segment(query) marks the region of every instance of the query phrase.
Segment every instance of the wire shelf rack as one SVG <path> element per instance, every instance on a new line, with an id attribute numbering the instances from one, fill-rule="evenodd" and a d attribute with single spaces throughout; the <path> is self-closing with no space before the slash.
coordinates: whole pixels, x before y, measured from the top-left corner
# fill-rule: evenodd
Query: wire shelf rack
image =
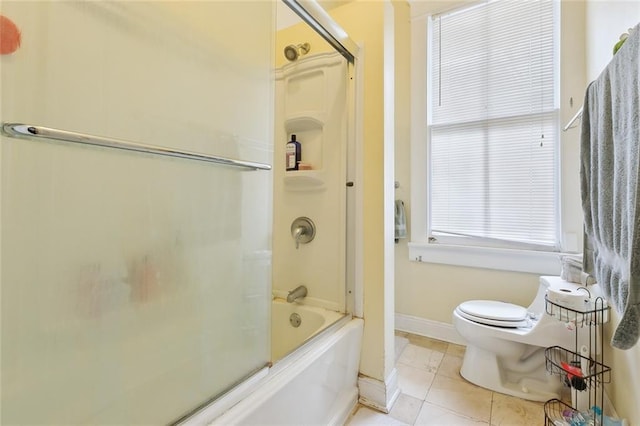
<path id="1" fill-rule="evenodd" d="M 554 346 L 545 349 L 546 368 L 548 372 L 562 376 L 565 384 L 569 385 L 578 390 L 582 390 L 595 387 L 602 383 L 609 383 L 611 379 L 611 368 L 591 358 L 583 356 L 575 352 L 571 351 L 559 346 Z M 572 367 L 580 369 L 582 365 L 588 365 L 589 374 L 585 374 L 584 371 L 580 374 L 572 374 Z"/>

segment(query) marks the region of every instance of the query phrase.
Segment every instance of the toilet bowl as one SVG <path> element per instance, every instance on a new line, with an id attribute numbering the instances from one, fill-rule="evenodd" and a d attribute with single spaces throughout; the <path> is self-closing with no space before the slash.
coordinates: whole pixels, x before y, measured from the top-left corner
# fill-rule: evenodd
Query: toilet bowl
<path id="1" fill-rule="evenodd" d="M 466 349 L 460 373 L 466 380 L 479 386 L 502 393 L 534 401 L 546 401 L 553 398 L 559 398 L 562 385 L 559 375 L 551 375 L 546 372 L 544 352 L 545 348 L 552 346 L 564 346 L 576 340 L 575 332 L 563 322 L 545 313 L 545 295 L 550 288 L 579 288 L 577 284 L 567 282 L 558 277 L 542 276 L 535 299 L 527 308 L 504 302 L 484 300 L 467 301 L 460 304 L 453 313 L 453 325 L 467 343 Z"/>

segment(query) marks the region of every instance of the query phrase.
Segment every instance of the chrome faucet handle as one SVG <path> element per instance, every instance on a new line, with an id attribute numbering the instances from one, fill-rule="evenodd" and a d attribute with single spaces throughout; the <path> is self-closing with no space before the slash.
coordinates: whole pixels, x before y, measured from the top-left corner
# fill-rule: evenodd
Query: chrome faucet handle
<path id="1" fill-rule="evenodd" d="M 294 220 L 291 226 L 291 234 L 296 244 L 296 249 L 298 249 L 300 243 L 304 244 L 308 243 L 314 239 L 316 230 L 315 225 L 309 218 L 305 217 L 299 217 Z"/>
<path id="2" fill-rule="evenodd" d="M 305 235 L 306 231 L 304 227 L 301 226 L 296 228 L 293 234 L 296 246 L 296 251 L 299 247 L 299 245 L 301 237 Z"/>

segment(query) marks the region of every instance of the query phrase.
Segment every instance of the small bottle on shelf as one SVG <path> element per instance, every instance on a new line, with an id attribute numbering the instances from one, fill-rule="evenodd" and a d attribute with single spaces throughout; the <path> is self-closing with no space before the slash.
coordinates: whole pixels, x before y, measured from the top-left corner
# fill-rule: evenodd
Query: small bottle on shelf
<path id="1" fill-rule="evenodd" d="M 296 135 L 292 133 L 291 139 L 286 145 L 286 171 L 291 171 L 299 169 L 299 164 L 301 160 L 301 144 L 296 139 Z"/>

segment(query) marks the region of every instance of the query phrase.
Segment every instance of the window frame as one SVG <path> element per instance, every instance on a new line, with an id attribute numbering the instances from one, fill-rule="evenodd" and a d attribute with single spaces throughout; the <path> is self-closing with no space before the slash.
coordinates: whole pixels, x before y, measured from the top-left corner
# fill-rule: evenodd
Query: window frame
<path id="1" fill-rule="evenodd" d="M 492 247 L 472 245 L 457 245 L 455 240 L 443 239 L 437 243 L 430 242 L 428 235 L 428 208 L 429 196 L 426 185 L 429 172 L 428 153 L 428 122 L 428 93 L 431 89 L 427 73 L 430 67 L 429 54 L 428 26 L 432 15 L 446 12 L 441 5 L 427 5 L 412 3 L 411 42 L 412 66 L 411 73 L 412 91 L 411 100 L 412 118 L 411 141 L 411 214 L 409 252 L 410 261 L 434 263 L 543 274 L 560 274 L 560 256 L 565 252 L 577 252 L 582 245 L 582 220 L 581 210 L 576 208 L 575 202 L 579 202 L 579 184 L 573 179 L 565 180 L 566 174 L 575 170 L 578 159 L 578 153 L 568 156 L 564 145 L 566 139 L 570 141 L 570 148 L 577 146 L 577 131 L 568 136 L 559 130 L 557 164 L 558 169 L 557 222 L 559 246 L 548 250 L 533 249 L 506 243 Z M 556 83 L 556 94 L 563 99 L 570 88 L 572 97 L 581 100 L 586 83 L 578 77 L 576 84 L 567 84 L 567 90 L 561 86 L 569 77 L 576 80 L 574 71 L 578 64 L 564 68 L 556 51 L 559 77 Z M 563 5 L 559 2 L 554 2 L 559 17 L 554 27 L 562 50 L 568 44 L 559 31 L 560 25 L 567 32 L 577 25 L 562 11 Z M 576 113 L 559 102 L 559 128 L 569 114 Z M 449 5 L 448 10 L 471 5 L 468 1 Z M 574 194 L 563 200 L 562 194 L 578 191 L 578 199 Z M 568 203 L 572 204 L 568 210 L 563 207 Z M 564 170 L 568 161 L 573 163 Z M 581 102 L 577 101 L 577 109 Z"/>

